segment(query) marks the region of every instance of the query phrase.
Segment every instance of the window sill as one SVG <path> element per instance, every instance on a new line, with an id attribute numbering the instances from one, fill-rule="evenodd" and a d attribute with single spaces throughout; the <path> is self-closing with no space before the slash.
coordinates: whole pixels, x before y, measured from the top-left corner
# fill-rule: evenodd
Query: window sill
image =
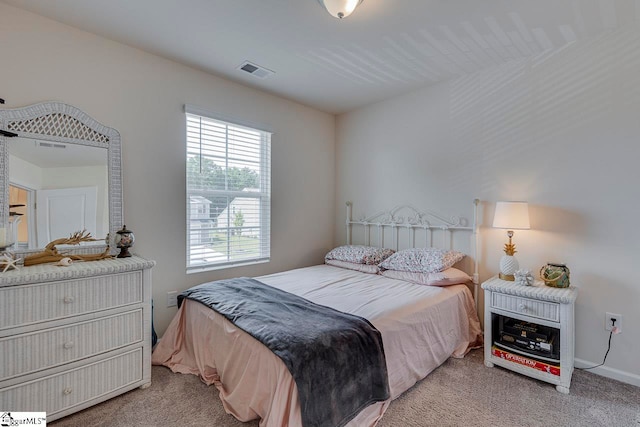
<path id="1" fill-rule="evenodd" d="M 200 273 L 210 271 L 227 269 L 232 268 L 252 265 L 266 263 L 270 262 L 270 257 L 265 259 L 252 260 L 244 261 L 232 262 L 221 264 L 205 265 L 201 266 L 187 267 L 186 273 L 191 274 Z"/>

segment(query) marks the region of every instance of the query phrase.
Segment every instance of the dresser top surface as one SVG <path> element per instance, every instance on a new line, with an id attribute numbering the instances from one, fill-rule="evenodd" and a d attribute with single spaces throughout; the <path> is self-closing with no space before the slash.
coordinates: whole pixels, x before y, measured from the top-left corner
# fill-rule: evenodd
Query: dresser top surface
<path id="1" fill-rule="evenodd" d="M 481 286 L 484 290 L 502 293 L 505 294 L 565 304 L 570 304 L 574 303 L 577 297 L 578 291 L 573 285 L 567 288 L 556 288 L 547 286 L 541 281 L 535 281 L 533 286 L 520 285 L 512 281 L 501 280 L 496 276 L 484 282 Z"/>
<path id="2" fill-rule="evenodd" d="M 12 286 L 25 284 L 47 282 L 80 278 L 102 275 L 114 274 L 151 268 L 155 265 L 155 261 L 147 260 L 141 257 L 135 255 L 128 258 L 112 258 L 95 261 L 76 261 L 68 266 L 58 266 L 52 263 L 35 265 L 26 267 L 22 266 L 17 269 L 0 272 L 0 287 Z"/>

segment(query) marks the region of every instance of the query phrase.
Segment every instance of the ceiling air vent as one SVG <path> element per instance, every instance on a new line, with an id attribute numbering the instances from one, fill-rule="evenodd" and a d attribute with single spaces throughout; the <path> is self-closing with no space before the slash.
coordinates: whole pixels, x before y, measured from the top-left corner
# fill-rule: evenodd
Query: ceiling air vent
<path id="1" fill-rule="evenodd" d="M 241 70 L 250 74 L 253 76 L 263 79 L 270 76 L 276 72 L 270 70 L 266 68 L 250 62 L 246 61 L 240 65 L 237 69 Z"/>
<path id="2" fill-rule="evenodd" d="M 48 148 L 66 148 L 66 145 L 62 144 L 49 143 L 49 142 L 36 141 L 36 146 Z"/>

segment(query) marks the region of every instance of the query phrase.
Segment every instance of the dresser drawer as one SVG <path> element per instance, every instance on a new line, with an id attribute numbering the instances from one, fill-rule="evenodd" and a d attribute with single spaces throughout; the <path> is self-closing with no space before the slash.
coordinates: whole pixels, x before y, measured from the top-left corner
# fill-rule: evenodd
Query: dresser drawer
<path id="1" fill-rule="evenodd" d="M 56 413 L 99 397 L 142 380 L 142 349 L 137 349 L 130 352 L 125 353 L 78 368 L 15 386 L 0 390 L 0 408 L 9 408 L 13 411 L 46 411 L 48 417 L 55 416 Z"/>
<path id="2" fill-rule="evenodd" d="M 41 330 L 37 332 L 12 336 L 0 340 L 0 352 L 3 361 L 0 365 L 0 381 L 17 376 L 31 373 L 93 356 L 143 341 L 143 325 L 142 309 L 137 310 L 61 327 Z"/>
<path id="3" fill-rule="evenodd" d="M 558 303 L 549 302 L 514 296 L 495 292 L 491 292 L 492 298 L 491 303 L 492 307 L 516 313 L 556 322 L 560 322 L 560 307 Z"/>
<path id="4" fill-rule="evenodd" d="M 55 282 L 5 287 L 0 288 L 0 330 L 79 315 L 142 302 L 143 298 L 142 271 L 135 271 L 126 273 Z"/>

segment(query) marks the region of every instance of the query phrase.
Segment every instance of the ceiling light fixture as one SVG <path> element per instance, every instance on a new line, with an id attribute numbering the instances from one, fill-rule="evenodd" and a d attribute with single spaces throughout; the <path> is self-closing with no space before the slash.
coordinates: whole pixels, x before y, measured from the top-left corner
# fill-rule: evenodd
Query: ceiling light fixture
<path id="1" fill-rule="evenodd" d="M 341 19 L 349 16 L 363 0 L 318 0 L 332 16 Z"/>

